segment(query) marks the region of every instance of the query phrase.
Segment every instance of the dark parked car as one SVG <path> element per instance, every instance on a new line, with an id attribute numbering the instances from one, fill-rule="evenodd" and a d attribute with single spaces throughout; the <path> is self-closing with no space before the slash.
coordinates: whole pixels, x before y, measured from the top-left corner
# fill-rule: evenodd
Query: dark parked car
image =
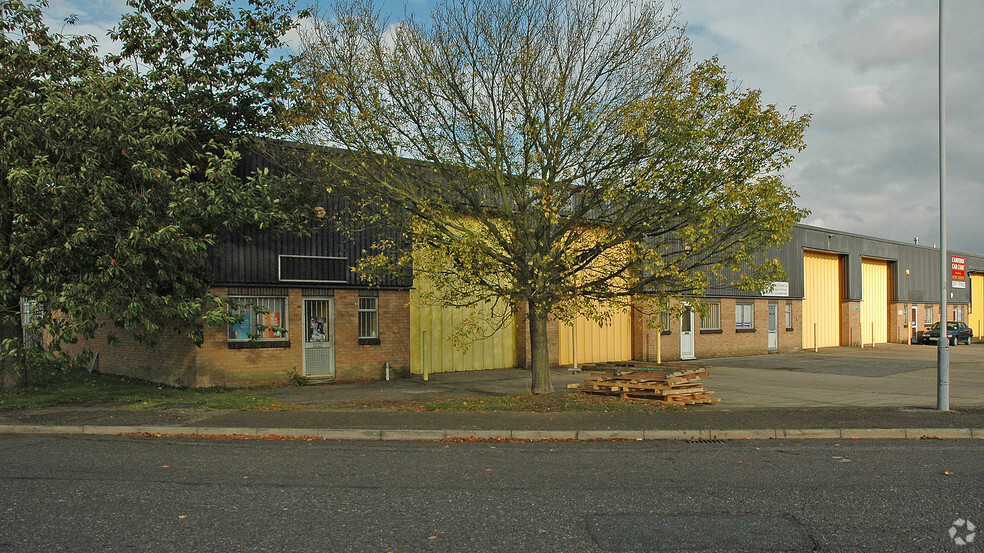
<path id="1" fill-rule="evenodd" d="M 947 337 L 951 345 L 957 345 L 958 341 L 963 341 L 969 345 L 973 336 L 973 331 L 966 323 L 950 321 L 947 324 Z M 927 332 L 923 333 L 921 340 L 924 344 L 937 343 L 940 335 L 940 323 L 936 322 Z"/>

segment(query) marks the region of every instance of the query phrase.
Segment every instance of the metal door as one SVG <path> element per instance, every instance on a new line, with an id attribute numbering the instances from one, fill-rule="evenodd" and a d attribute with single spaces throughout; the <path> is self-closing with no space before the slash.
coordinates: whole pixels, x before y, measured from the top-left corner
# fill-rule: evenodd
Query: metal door
<path id="1" fill-rule="evenodd" d="M 693 327 L 694 327 L 694 312 L 690 307 L 686 307 L 681 317 L 681 330 L 680 334 L 681 344 L 681 349 L 680 358 L 686 360 L 695 359 Z"/>
<path id="2" fill-rule="evenodd" d="M 778 351 L 778 304 L 770 303 L 768 306 L 768 351 Z"/>
<path id="3" fill-rule="evenodd" d="M 304 351 L 303 368 L 305 376 L 334 377 L 334 359 L 333 298 L 304 298 L 304 320 L 306 324 L 304 335 Z"/>

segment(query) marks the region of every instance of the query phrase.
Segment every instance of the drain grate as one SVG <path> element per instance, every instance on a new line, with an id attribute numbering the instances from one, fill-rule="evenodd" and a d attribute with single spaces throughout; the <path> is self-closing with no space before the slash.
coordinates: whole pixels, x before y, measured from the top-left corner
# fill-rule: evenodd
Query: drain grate
<path id="1" fill-rule="evenodd" d="M 696 444 L 721 444 L 726 443 L 726 440 L 718 439 L 696 439 L 692 440 L 687 440 L 687 443 Z"/>

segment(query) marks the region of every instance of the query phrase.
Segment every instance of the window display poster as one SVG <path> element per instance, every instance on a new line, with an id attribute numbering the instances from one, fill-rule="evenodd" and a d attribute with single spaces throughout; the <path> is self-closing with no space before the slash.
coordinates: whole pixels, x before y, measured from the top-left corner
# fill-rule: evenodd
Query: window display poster
<path id="1" fill-rule="evenodd" d="M 263 334 L 263 338 L 281 338 L 281 332 L 274 330 L 281 326 L 281 317 L 279 312 L 270 312 L 262 315 L 262 323 L 264 327 Z"/>
<path id="2" fill-rule="evenodd" d="M 250 338 L 251 322 L 251 313 L 241 313 L 242 321 L 235 323 L 231 326 L 231 339 L 242 340 L 246 340 Z"/>
<path id="3" fill-rule="evenodd" d="M 326 326 L 326 319 L 322 317 L 311 317 L 309 323 L 309 342 L 323 342 L 327 341 Z"/>

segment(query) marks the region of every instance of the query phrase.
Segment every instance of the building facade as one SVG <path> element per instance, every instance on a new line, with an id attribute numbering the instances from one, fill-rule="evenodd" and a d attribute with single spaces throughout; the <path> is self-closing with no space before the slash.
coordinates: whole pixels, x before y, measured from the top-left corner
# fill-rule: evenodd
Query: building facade
<path id="1" fill-rule="evenodd" d="M 296 378 L 343 381 L 377 379 L 400 374 L 428 374 L 529 366 L 529 330 L 522 310 L 505 323 L 465 344 L 454 344 L 455 330 L 469 314 L 452 308 L 423 304 L 418 297 L 424 283 L 396 278 L 371 283 L 361 280 L 352 269 L 378 239 L 400 240 L 395 230 L 382 228 L 345 236 L 325 225 L 307 236 L 287 236 L 252 230 L 228 238 L 216 248 L 212 261 L 212 293 L 224 298 L 241 322 L 225 328 L 206 328 L 201 347 L 179 337 L 163 337 L 156 348 L 148 348 L 123 337 L 120 346 L 108 346 L 102 335 L 84 345 L 98 354 L 98 370 L 182 386 L 239 386 L 280 383 Z M 700 298 L 701 311 L 680 304 L 679 314 L 662 313 L 656 327 L 637 309 L 614 314 L 605 327 L 583 318 L 568 326 L 553 319 L 548 328 L 552 366 L 635 360 L 652 362 L 785 352 L 835 346 L 867 347 L 881 343 L 914 340 L 941 319 L 939 249 L 797 224 L 789 242 L 765 254 L 782 262 L 788 277 L 760 293 L 714 288 Z M 984 256 L 950 251 L 952 271 L 947 280 L 947 319 L 967 322 L 978 341 L 984 333 Z"/>

